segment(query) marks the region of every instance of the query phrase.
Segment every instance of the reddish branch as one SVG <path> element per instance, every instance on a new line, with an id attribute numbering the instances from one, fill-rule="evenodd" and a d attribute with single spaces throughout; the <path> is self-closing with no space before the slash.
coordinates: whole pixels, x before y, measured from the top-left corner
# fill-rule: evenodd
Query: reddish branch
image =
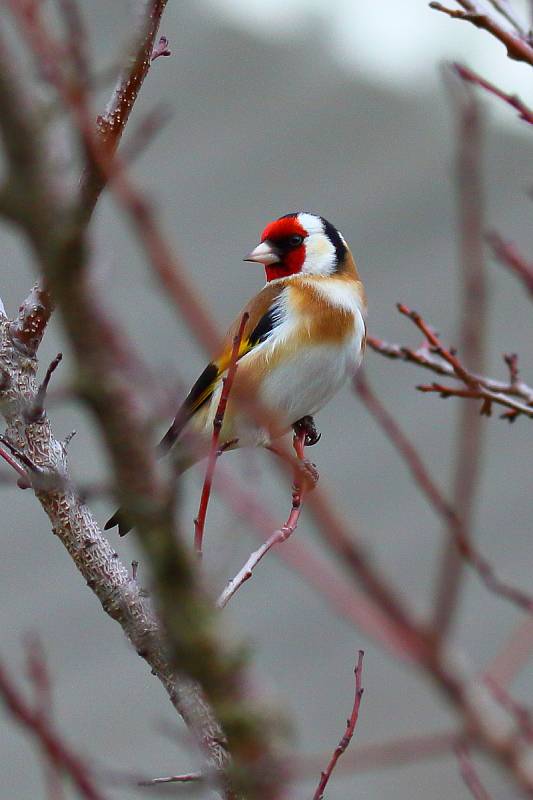
<path id="1" fill-rule="evenodd" d="M 361 372 L 355 380 L 355 388 L 366 407 L 378 422 L 407 465 L 415 482 L 436 512 L 446 524 L 455 547 L 459 555 L 473 568 L 490 591 L 508 600 L 529 613 L 533 612 L 533 597 L 501 580 L 488 560 L 482 556 L 472 543 L 469 532 L 456 508 L 447 500 L 434 481 L 416 449 L 392 416 L 371 389 Z"/>
<path id="2" fill-rule="evenodd" d="M 360 704 L 363 696 L 362 679 L 362 671 L 364 652 L 360 649 L 357 663 L 354 671 L 355 677 L 355 697 L 351 715 L 348 720 L 345 732 L 334 752 L 325 770 L 321 773 L 321 777 L 318 785 L 312 800 L 322 800 L 326 787 L 339 758 L 341 757 L 348 747 L 354 734 L 358 719 Z"/>
<path id="3" fill-rule="evenodd" d="M 140 28 L 136 33 L 130 58 L 124 60 L 125 66 L 120 75 L 105 112 L 97 117 L 96 123 L 93 127 L 106 158 L 111 159 L 116 151 L 151 63 L 160 55 L 170 55 L 167 41 L 163 36 L 154 49 L 154 43 L 167 0 L 146 0 Z M 11 11 L 22 25 L 34 51 L 42 67 L 47 66 L 46 77 L 63 86 L 64 94 L 77 104 L 81 103 L 87 106 L 86 85 L 87 70 L 84 32 L 81 28 L 81 21 L 75 4 L 62 0 L 61 7 L 69 35 L 66 52 L 73 67 L 70 77 L 63 68 L 62 60 L 66 49 L 47 35 L 40 16 L 40 10 L 33 0 L 10 1 Z M 45 281 L 41 281 L 21 306 L 18 319 L 12 326 L 12 335 L 31 354 L 35 355 L 54 308 L 54 301 Z M 81 189 L 83 212 L 87 223 L 107 181 L 107 175 L 91 160 L 91 166 L 84 171 Z M 26 159 L 27 165 L 31 168 L 32 159 Z"/>
<path id="4" fill-rule="evenodd" d="M 521 280 L 528 292 L 533 296 L 533 262 L 528 261 L 519 251 L 516 245 L 503 239 L 497 232 L 492 231 L 487 234 L 486 238 L 496 258 Z"/>
<path id="5" fill-rule="evenodd" d="M 218 608 L 224 608 L 232 597 L 244 583 L 252 577 L 253 571 L 262 558 L 276 545 L 286 541 L 296 530 L 301 512 L 305 489 L 298 470 L 295 470 L 294 486 L 292 496 L 292 506 L 287 520 L 281 528 L 275 531 L 268 538 L 258 549 L 254 551 L 239 572 L 228 583 L 219 597 L 216 604 Z M 306 436 L 306 431 L 302 430 L 294 435 L 294 446 L 298 459 L 304 461 L 304 448 Z"/>
<path id="6" fill-rule="evenodd" d="M 384 356 L 416 364 L 435 373 L 461 381 L 466 385 L 467 391 L 451 386 L 444 386 L 440 384 L 425 385 L 416 387 L 423 392 L 437 392 L 446 397 L 456 396 L 482 400 L 482 413 L 490 414 L 493 403 L 510 409 L 512 416 L 506 412 L 501 418 L 512 419 L 521 415 L 533 418 L 533 389 L 523 382 L 508 382 L 498 381 L 469 371 L 462 363 L 452 349 L 447 349 L 434 331 L 421 316 L 404 305 L 398 304 L 399 311 L 413 321 L 425 336 L 426 341 L 421 347 L 414 349 L 384 341 L 374 337 L 368 337 L 369 347 Z"/>
<path id="7" fill-rule="evenodd" d="M 482 174 L 482 125 L 479 107 L 468 87 L 462 85 L 458 87 L 450 87 L 457 121 L 456 172 L 459 242 L 460 286 L 460 317 L 459 348 L 468 371 L 483 372 L 487 321 L 487 298 L 486 275 L 483 247 L 483 223 L 484 212 Z M 472 522 L 475 497 L 481 469 L 483 428 L 481 419 L 474 404 L 463 403 L 459 410 L 453 471 L 453 501 L 458 517 L 464 522 L 463 535 L 464 544 L 469 547 L 469 531 Z M 443 552 L 440 572 L 437 581 L 435 603 L 435 630 L 443 637 L 451 626 L 458 603 L 460 587 L 463 575 L 463 563 L 453 530 L 448 530 Z"/>
<path id="8" fill-rule="evenodd" d="M 39 387 L 34 401 L 31 407 L 26 413 L 27 421 L 30 423 L 38 422 L 43 419 L 45 412 L 44 405 L 49 384 L 52 375 L 62 361 L 62 353 L 59 353 L 51 362 L 46 372 L 44 380 Z"/>
<path id="9" fill-rule="evenodd" d="M 516 721 L 519 727 L 521 733 L 527 741 L 533 742 L 533 715 L 531 709 L 520 703 L 514 699 L 505 688 L 489 674 L 484 676 L 484 682 L 494 698 Z"/>
<path id="10" fill-rule="evenodd" d="M 83 761 L 70 747 L 53 726 L 48 716 L 42 713 L 42 709 L 39 703 L 35 709 L 30 704 L 16 687 L 4 665 L 0 663 L 0 695 L 10 715 L 35 738 L 49 763 L 60 769 L 69 776 L 76 788 L 79 795 L 87 800 L 104 800 L 104 795 L 97 789 L 89 770 Z"/>
<path id="11" fill-rule="evenodd" d="M 466 744 L 462 743 L 456 746 L 455 751 L 458 759 L 461 776 L 473 797 L 477 800 L 493 800 L 483 785 L 471 758 L 469 747 Z"/>
<path id="12" fill-rule="evenodd" d="M 521 61 L 533 66 L 533 49 L 525 38 L 510 31 L 501 25 L 497 19 L 491 15 L 480 10 L 477 3 L 466 0 L 457 0 L 464 10 L 450 8 L 438 2 L 429 2 L 430 8 L 446 14 L 452 18 L 467 21 L 478 28 L 483 29 L 500 41 L 506 47 L 508 56 L 512 60 Z"/>
<path id="13" fill-rule="evenodd" d="M 533 124 L 533 110 L 528 107 L 516 94 L 508 94 L 472 70 L 465 66 L 454 62 L 453 66 L 458 75 L 465 81 L 471 83 L 480 87 L 499 98 L 517 111 L 521 119 L 525 121 L 529 124 Z"/>
<path id="14" fill-rule="evenodd" d="M 146 0 L 141 18 L 143 23 L 135 35 L 131 57 L 124 60 L 125 66 L 120 75 L 115 89 L 104 113 L 97 118 L 97 136 L 102 149 L 102 157 L 108 160 L 112 158 L 117 148 L 140 90 L 152 63 L 159 55 L 169 55 L 168 42 L 163 36 L 155 46 L 155 42 L 161 19 L 168 0 Z M 93 162 L 93 168 L 86 171 L 84 178 L 83 192 L 86 208 L 92 209 L 107 181 L 108 175 L 105 170 L 101 170 L 99 164 Z"/>
<path id="15" fill-rule="evenodd" d="M 226 376 L 223 380 L 223 387 L 213 423 L 213 432 L 201 496 L 198 514 L 194 522 L 195 530 L 194 544 L 197 555 L 201 558 L 203 538 L 207 511 L 217 459 L 220 454 L 219 447 L 220 433 L 223 423 L 229 396 L 238 366 L 238 361 L 244 329 L 250 315 L 245 311 L 241 320 L 237 333 L 234 337 L 231 356 Z"/>

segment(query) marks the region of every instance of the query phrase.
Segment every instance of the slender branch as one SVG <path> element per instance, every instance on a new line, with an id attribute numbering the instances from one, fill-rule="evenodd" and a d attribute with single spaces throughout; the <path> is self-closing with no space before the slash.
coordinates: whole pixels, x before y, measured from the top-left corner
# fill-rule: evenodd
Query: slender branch
<path id="1" fill-rule="evenodd" d="M 231 356 L 226 376 L 223 380 L 223 384 L 219 402 L 214 416 L 212 437 L 200 502 L 198 514 L 194 522 L 195 528 L 195 535 L 194 539 L 195 549 L 198 557 L 202 558 L 202 547 L 206 516 L 216 464 L 219 454 L 219 440 L 229 396 L 238 366 L 238 360 L 245 326 L 250 315 L 245 311 L 242 318 L 237 332 L 233 340 Z"/>
<path id="2" fill-rule="evenodd" d="M 107 158 L 112 158 L 118 146 L 151 63 L 158 29 L 167 0 L 143 0 L 143 11 L 139 15 L 140 22 L 133 38 L 133 44 L 104 113 L 97 118 L 95 130 Z M 47 215 L 46 197 L 50 196 L 51 186 L 48 176 L 41 176 L 42 191 L 29 199 L 24 189 L 26 175 L 33 180 L 35 167 L 40 168 L 38 153 L 40 136 L 36 135 L 38 129 L 21 131 L 22 137 L 17 136 L 17 128 L 27 128 L 30 117 L 22 109 L 13 114 L 13 100 L 23 96 L 11 86 L 5 88 L 11 96 L 6 103 L 0 84 L 0 94 L 6 119 L 2 127 L 14 159 L 10 162 L 20 168 L 13 169 L 10 181 L 11 214 L 16 220 L 31 201 L 36 208 L 28 217 L 34 217 L 34 237 L 41 237 L 52 222 Z M 54 308 L 53 299 L 45 282 L 35 287 L 21 308 L 18 320 L 12 334 L 32 353 L 36 352 Z M 76 98 L 77 103 L 86 103 L 87 71 L 83 36 L 79 37 L 81 21 L 75 4 L 64 0 L 61 4 L 64 19 L 70 34 L 70 46 L 68 50 L 75 68 L 76 83 L 63 85 L 67 93 Z M 46 35 L 35 7 L 11 2 L 11 11 L 24 26 L 27 34 L 46 64 L 55 66 L 55 81 L 63 81 L 62 72 L 54 60 L 63 49 Z M 107 175 L 93 164 L 86 169 L 82 179 L 81 194 L 83 199 L 81 206 L 87 224 L 107 180 Z"/>
<path id="3" fill-rule="evenodd" d="M 533 388 L 522 382 L 504 382 L 469 372 L 451 349 L 447 349 L 433 330 L 417 312 L 413 311 L 402 304 L 398 304 L 398 310 L 414 322 L 423 333 L 428 343 L 415 350 L 396 344 L 392 344 L 370 336 L 368 342 L 373 350 L 389 358 L 401 360 L 416 364 L 440 375 L 444 375 L 462 381 L 469 389 L 466 396 L 483 400 L 482 412 L 488 413 L 493 403 L 510 409 L 514 412 L 513 417 L 523 415 L 533 419 Z M 463 391 L 448 386 L 444 387 L 439 386 L 439 390 L 445 397 L 454 396 L 462 396 Z M 418 386 L 419 390 L 425 392 L 434 390 L 425 386 Z M 525 401 L 514 400 L 517 397 Z M 510 417 L 505 413 L 504 418 Z"/>
<path id="4" fill-rule="evenodd" d="M 466 744 L 459 744 L 455 749 L 459 764 L 460 771 L 462 778 L 475 800 L 492 800 L 491 796 L 487 791 L 483 785 L 476 770 L 470 755 L 470 750 Z"/>
<path id="5" fill-rule="evenodd" d="M 487 321 L 487 293 L 483 244 L 483 217 L 484 213 L 482 175 L 482 121 L 479 107 L 472 93 L 452 91 L 457 120 L 456 182 L 457 188 L 461 298 L 460 343 L 459 348 L 468 371 L 483 372 Z M 464 525 L 463 534 L 467 548 L 470 544 L 470 536 L 476 491 L 480 476 L 482 457 L 483 421 L 474 404 L 465 402 L 460 408 L 456 437 L 456 450 L 453 469 L 453 504 Z M 452 625 L 458 602 L 464 567 L 464 562 L 453 532 L 448 530 L 436 589 L 435 606 L 435 630 L 444 637 Z"/>
<path id="6" fill-rule="evenodd" d="M 495 257 L 505 266 L 521 280 L 528 293 L 533 296 L 533 263 L 525 259 L 514 244 L 504 239 L 495 231 L 490 231 L 486 237 Z"/>
<path id="7" fill-rule="evenodd" d="M 28 474 L 24 468 L 20 466 L 18 462 L 8 451 L 3 448 L 0 448 L 0 457 L 15 470 L 15 472 L 19 475 L 21 480 L 25 482 L 28 486 L 31 485 L 29 481 Z"/>
<path id="8" fill-rule="evenodd" d="M 138 28 L 134 34 L 130 55 L 124 59 L 124 65 L 112 95 L 103 114 L 97 117 L 97 137 L 102 150 L 102 157 L 109 161 L 115 153 L 140 91 L 154 58 L 154 52 L 158 49 L 155 43 L 162 16 L 168 0 L 143 0 L 144 5 Z M 107 182 L 108 174 L 94 162 L 85 172 L 82 181 L 83 208 L 91 212 Z M 166 45 L 158 55 L 168 55 L 166 40 L 161 36 L 158 46 L 164 41 Z"/>
<path id="9" fill-rule="evenodd" d="M 508 691 L 489 674 L 484 676 L 484 682 L 495 699 L 506 711 L 514 717 L 520 729 L 520 731 L 527 741 L 533 742 L 533 714 L 531 709 L 520 703 L 515 700 Z"/>
<path id="10" fill-rule="evenodd" d="M 453 68 L 461 78 L 465 81 L 478 86 L 502 100 L 518 112 L 520 118 L 529 124 L 533 124 L 533 110 L 528 107 L 516 94 L 508 94 L 469 68 L 458 63 L 454 63 Z"/>
<path id="11" fill-rule="evenodd" d="M 355 695 L 354 702 L 351 714 L 347 722 L 346 730 L 335 750 L 326 768 L 321 774 L 319 783 L 313 797 L 313 800 L 322 800 L 327 785 L 338 761 L 348 747 L 354 734 L 358 719 L 361 700 L 363 695 L 362 680 L 362 671 L 364 652 L 360 649 L 357 663 L 354 671 L 355 677 Z"/>
<path id="12" fill-rule="evenodd" d="M 522 24 L 516 17 L 512 8 L 512 3 L 508 0 L 489 0 L 489 1 L 496 11 L 503 16 L 522 38 L 526 37 L 527 33 Z"/>
<path id="13" fill-rule="evenodd" d="M 501 42 L 507 48 L 507 54 L 510 59 L 520 61 L 533 66 L 533 49 L 526 40 L 505 28 L 489 14 L 481 12 L 476 3 L 465 0 L 457 0 L 465 10 L 452 9 L 438 2 L 430 2 L 429 7 L 445 14 L 452 18 L 469 22 L 478 28 L 483 29 Z"/>
<path id="14" fill-rule="evenodd" d="M 490 563 L 474 546 L 464 522 L 456 507 L 446 499 L 424 464 L 418 452 L 392 416 L 373 392 L 363 374 L 359 373 L 354 382 L 357 393 L 368 410 L 380 425 L 407 465 L 416 484 L 436 512 L 447 525 L 450 539 L 456 548 L 458 553 L 476 572 L 488 590 L 508 600 L 528 613 L 533 613 L 533 597 L 501 580 Z"/>
<path id="15" fill-rule="evenodd" d="M 297 471 L 295 471 L 295 483 L 292 495 L 292 507 L 286 522 L 281 528 L 275 531 L 268 538 L 258 549 L 253 552 L 243 567 L 228 583 L 220 595 L 216 604 L 218 608 L 224 608 L 229 601 L 244 583 L 251 578 L 255 568 L 264 556 L 276 545 L 286 541 L 294 532 L 297 527 L 302 508 L 304 490 Z M 304 447 L 307 434 L 305 430 L 301 430 L 299 433 L 295 433 L 294 446 L 299 459 L 303 460 Z"/>
<path id="16" fill-rule="evenodd" d="M 70 747 L 53 726 L 47 715 L 43 715 L 40 708 L 33 709 L 16 687 L 4 665 L 0 662 L 0 696 L 9 714 L 35 738 L 49 762 L 67 774 L 72 781 L 79 795 L 87 800 L 104 800 L 104 796 L 96 786 L 88 768 L 84 762 Z"/>
<path id="17" fill-rule="evenodd" d="M 35 698 L 35 711 L 41 715 L 50 726 L 52 719 L 53 708 L 52 695 L 52 684 L 42 643 L 37 635 L 33 634 L 27 639 L 27 654 L 26 658 L 28 675 L 30 681 L 34 688 Z M 63 800 L 64 796 L 63 787 L 61 781 L 61 774 L 58 766 L 50 762 L 45 755 L 44 762 L 45 778 L 49 800 Z"/>

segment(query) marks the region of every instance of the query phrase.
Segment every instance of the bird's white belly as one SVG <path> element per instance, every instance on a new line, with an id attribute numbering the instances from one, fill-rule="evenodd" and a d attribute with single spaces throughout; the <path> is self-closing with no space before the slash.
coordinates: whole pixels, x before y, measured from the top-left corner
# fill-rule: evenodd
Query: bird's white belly
<path id="1" fill-rule="evenodd" d="M 287 430 L 298 420 L 304 416 L 315 414 L 327 404 L 343 385 L 348 377 L 354 374 L 361 361 L 361 337 L 358 335 L 351 338 L 344 347 L 328 345 L 317 345 L 302 348 L 297 355 L 275 366 L 263 381 L 260 393 L 261 402 L 272 411 L 280 425 Z"/>
<path id="2" fill-rule="evenodd" d="M 326 346 L 315 346 L 311 348 L 302 349 L 298 355 L 276 366 L 265 378 L 261 387 L 261 399 L 267 407 L 287 418 L 288 425 L 308 414 L 314 414 L 324 406 L 342 386 L 347 376 L 346 359 L 339 355 L 338 349 Z"/>

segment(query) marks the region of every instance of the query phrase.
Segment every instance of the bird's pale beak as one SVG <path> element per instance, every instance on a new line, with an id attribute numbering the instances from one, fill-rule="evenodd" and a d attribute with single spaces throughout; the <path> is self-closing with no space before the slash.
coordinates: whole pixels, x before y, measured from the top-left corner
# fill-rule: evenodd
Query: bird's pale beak
<path id="1" fill-rule="evenodd" d="M 280 254 L 276 247 L 267 241 L 262 242 L 249 254 L 242 260 L 253 262 L 261 263 L 265 265 L 269 265 L 279 263 L 280 259 Z"/>

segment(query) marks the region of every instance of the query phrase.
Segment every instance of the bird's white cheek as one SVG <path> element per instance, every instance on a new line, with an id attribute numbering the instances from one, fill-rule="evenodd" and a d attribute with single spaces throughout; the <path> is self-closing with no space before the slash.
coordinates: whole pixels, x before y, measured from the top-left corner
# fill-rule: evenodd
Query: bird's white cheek
<path id="1" fill-rule="evenodd" d="M 329 239 L 323 235 L 315 234 L 308 237 L 305 245 L 306 249 L 306 255 L 302 271 L 303 273 L 312 274 L 328 275 L 333 273 L 335 268 L 335 249 Z"/>

